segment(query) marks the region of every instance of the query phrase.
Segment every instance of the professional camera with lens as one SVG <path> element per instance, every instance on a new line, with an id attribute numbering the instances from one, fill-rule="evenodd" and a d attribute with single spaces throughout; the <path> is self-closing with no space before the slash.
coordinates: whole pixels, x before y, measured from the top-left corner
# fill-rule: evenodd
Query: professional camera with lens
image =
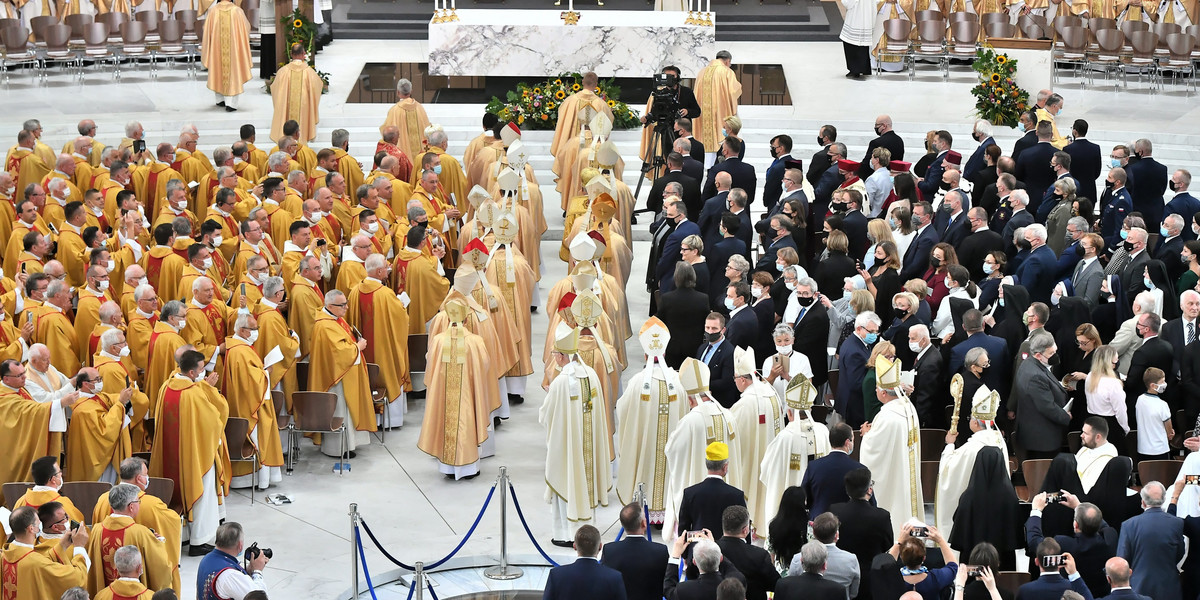
<path id="1" fill-rule="evenodd" d="M 259 548 L 257 541 L 244 550 L 244 558 L 246 561 L 250 561 L 258 557 L 260 553 L 268 558 L 268 559 L 273 558 L 273 550 L 270 548 Z"/>
<path id="2" fill-rule="evenodd" d="M 670 124 L 676 119 L 682 107 L 678 99 L 679 76 L 673 73 L 656 73 L 654 77 L 654 87 L 652 93 L 653 101 L 646 122 L 647 126 L 654 124 Z"/>

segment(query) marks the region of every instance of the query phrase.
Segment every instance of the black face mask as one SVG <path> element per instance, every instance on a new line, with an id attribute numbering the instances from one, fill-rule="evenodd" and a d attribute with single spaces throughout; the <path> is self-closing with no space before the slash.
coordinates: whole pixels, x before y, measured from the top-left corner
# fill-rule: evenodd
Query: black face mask
<path id="1" fill-rule="evenodd" d="M 1177 185 L 1175 181 L 1169 179 L 1168 183 L 1169 189 L 1173 192 L 1177 191 Z"/>
<path id="2" fill-rule="evenodd" d="M 1134 246 L 1133 242 L 1127 240 L 1122 243 L 1122 247 L 1128 252 L 1132 252 L 1134 248 Z"/>
<path id="3" fill-rule="evenodd" d="M 929 260 L 929 265 L 935 268 L 940 267 L 942 260 L 934 256 L 931 256 Z"/>
<path id="4" fill-rule="evenodd" d="M 883 134 L 882 129 L 882 127 L 878 125 L 874 125 L 874 131 L 876 134 L 878 136 Z"/>
<path id="5" fill-rule="evenodd" d="M 839 213 L 847 211 L 847 204 L 840 202 L 836 202 L 831 204 L 832 211 Z"/>
<path id="6" fill-rule="evenodd" d="M 798 296 L 797 299 L 799 305 L 803 307 L 807 307 L 812 305 L 815 299 L 814 297 L 802 297 Z"/>
<path id="7" fill-rule="evenodd" d="M 1082 246 L 1077 244 L 1076 247 L 1075 251 L 1076 255 L 1080 256 L 1081 257 L 1085 255 L 1085 250 Z"/>
<path id="8" fill-rule="evenodd" d="M 818 136 L 816 139 L 818 145 L 823 147 L 825 145 L 824 141 L 822 137 Z"/>
<path id="9" fill-rule="evenodd" d="M 714 343 L 718 341 L 721 337 L 721 332 L 705 332 L 705 340 L 709 343 Z"/>
<path id="10" fill-rule="evenodd" d="M 949 182 L 943 181 L 939 184 L 940 189 L 943 190 L 947 191 L 951 189 L 951 185 Z"/>
<path id="11" fill-rule="evenodd" d="M 978 132 L 974 132 L 971 134 L 973 139 L 978 142 L 980 141 L 981 136 Z"/>
<path id="12" fill-rule="evenodd" d="M 775 147 L 771 147 L 769 150 L 770 154 L 772 158 L 778 158 Z"/>
<path id="13" fill-rule="evenodd" d="M 1104 186 L 1105 184 L 1105 188 L 1109 190 L 1113 189 L 1115 182 L 1107 180 L 1106 180 Z"/>

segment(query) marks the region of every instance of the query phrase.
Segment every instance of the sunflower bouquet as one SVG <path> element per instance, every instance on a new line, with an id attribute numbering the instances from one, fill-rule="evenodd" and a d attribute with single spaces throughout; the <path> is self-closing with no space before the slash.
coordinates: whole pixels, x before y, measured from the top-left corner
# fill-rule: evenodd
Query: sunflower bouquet
<path id="1" fill-rule="evenodd" d="M 283 17 L 279 22 L 286 40 L 285 50 L 295 43 L 301 44 L 305 49 L 309 66 L 315 67 L 315 57 L 317 53 L 316 42 L 318 32 L 316 24 L 305 16 L 300 10 L 296 9 L 291 13 Z M 323 94 L 328 92 L 330 77 L 328 73 L 317 70 L 318 74 L 324 83 Z M 279 64 L 280 68 L 288 62 L 285 55 Z"/>
<path id="2" fill-rule="evenodd" d="M 504 100 L 494 96 L 485 109 L 506 121 L 515 121 L 522 129 L 539 130 L 553 130 L 557 123 L 559 105 L 570 95 L 581 90 L 582 75 L 573 72 L 533 84 L 522 82 L 518 83 L 516 89 L 508 91 Z M 615 78 L 599 81 L 597 95 L 608 103 L 612 110 L 614 119 L 613 129 L 628 129 L 640 126 L 639 114 L 620 100 L 620 88 L 615 85 Z"/>
<path id="3" fill-rule="evenodd" d="M 1027 110 L 1029 103 L 1029 93 L 1015 84 L 1017 61 L 997 52 L 990 45 L 984 45 L 978 49 L 972 68 L 979 73 L 979 83 L 970 91 L 976 98 L 976 113 L 981 119 L 985 119 L 996 125 L 1016 126 L 1021 113 Z"/>

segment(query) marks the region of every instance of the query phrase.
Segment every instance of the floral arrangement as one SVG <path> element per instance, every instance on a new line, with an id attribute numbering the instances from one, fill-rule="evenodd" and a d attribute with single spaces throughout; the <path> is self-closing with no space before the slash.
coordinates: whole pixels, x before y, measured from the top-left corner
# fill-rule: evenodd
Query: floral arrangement
<path id="1" fill-rule="evenodd" d="M 285 56 L 278 58 L 282 59 L 278 66 L 281 67 L 288 63 L 286 53 L 294 42 L 303 45 L 307 54 L 308 65 L 315 67 L 315 57 L 317 53 L 316 42 L 318 33 L 316 24 L 306 17 L 300 10 L 296 9 L 281 19 L 280 24 L 285 36 Z M 315 70 L 324 83 L 323 94 L 328 92 L 330 77 L 329 73 Z M 267 83 L 268 92 L 274 76 Z"/>
<path id="2" fill-rule="evenodd" d="M 505 101 L 493 96 L 486 109 L 506 121 L 514 121 L 524 129 L 539 130 L 553 130 L 557 123 L 559 105 L 570 95 L 581 90 L 582 76 L 578 73 L 570 73 L 534 84 L 524 82 L 518 83 L 517 88 L 507 92 Z M 615 78 L 599 81 L 597 95 L 607 102 L 612 109 L 614 120 L 613 129 L 628 129 L 640 126 L 639 115 L 625 103 L 619 100 L 620 88 L 615 85 Z"/>
<path id="3" fill-rule="evenodd" d="M 1026 111 L 1029 104 L 1029 93 L 1015 83 L 1017 61 L 997 52 L 989 45 L 985 45 L 978 49 L 972 68 L 979 73 L 980 81 L 971 91 L 976 100 L 976 115 L 996 125 L 1003 125 L 1014 127 L 1018 124 L 1020 114 Z"/>

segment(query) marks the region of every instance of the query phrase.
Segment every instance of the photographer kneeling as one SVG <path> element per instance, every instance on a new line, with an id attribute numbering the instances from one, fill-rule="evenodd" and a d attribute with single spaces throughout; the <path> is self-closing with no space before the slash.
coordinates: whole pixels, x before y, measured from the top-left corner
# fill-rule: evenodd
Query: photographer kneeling
<path id="1" fill-rule="evenodd" d="M 266 589 L 262 573 L 271 556 L 271 549 L 261 549 L 255 544 L 245 550 L 244 564 L 238 557 L 243 554 L 244 546 L 243 531 L 241 524 L 234 522 L 227 522 L 219 527 L 216 534 L 215 549 L 202 559 L 197 574 L 197 600 L 229 599 L 234 600 L 244 600 L 251 591 Z"/>

